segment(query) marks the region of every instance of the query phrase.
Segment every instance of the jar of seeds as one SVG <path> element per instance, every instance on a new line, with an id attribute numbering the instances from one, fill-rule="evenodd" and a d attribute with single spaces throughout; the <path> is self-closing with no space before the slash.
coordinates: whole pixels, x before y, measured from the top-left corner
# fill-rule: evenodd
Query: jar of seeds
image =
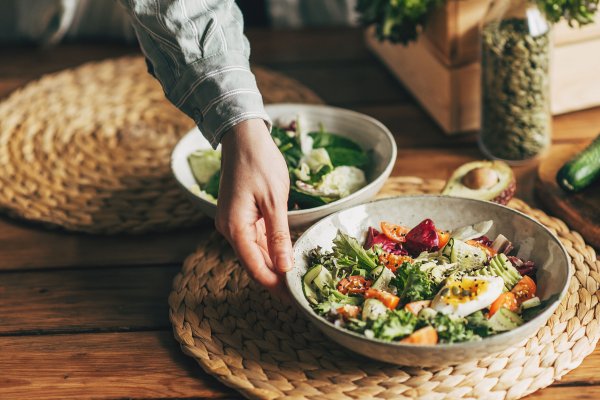
<path id="1" fill-rule="evenodd" d="M 551 138 L 551 117 L 549 84 L 550 38 L 550 24 L 535 3 L 525 0 L 494 0 L 483 21 L 481 43 L 481 86 L 482 94 L 480 146 L 483 152 L 489 157 L 516 163 L 531 159 L 539 155 L 549 146 Z"/>

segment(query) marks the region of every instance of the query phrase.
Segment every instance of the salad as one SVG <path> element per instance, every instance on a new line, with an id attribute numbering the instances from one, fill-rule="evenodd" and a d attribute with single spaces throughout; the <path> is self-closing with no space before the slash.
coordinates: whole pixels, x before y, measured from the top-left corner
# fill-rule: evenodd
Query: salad
<path id="1" fill-rule="evenodd" d="M 511 255 L 515 246 L 501 233 L 492 241 L 485 235 L 493 225 L 493 221 L 485 221 L 449 232 L 438 229 L 430 218 L 412 228 L 381 221 L 380 231 L 372 227 L 368 228 L 365 244 L 361 245 L 357 239 L 338 231 L 331 251 L 325 251 L 318 247 L 307 253 L 309 266 L 302 283 L 305 296 L 316 313 L 338 326 L 362 334 L 368 338 L 424 345 L 471 341 L 513 329 L 536 316 L 549 300 L 542 302 L 536 295 L 536 267 L 534 262 Z"/>
<path id="2" fill-rule="evenodd" d="M 365 151 L 355 142 L 345 137 L 326 131 L 322 124 L 318 131 L 307 131 L 300 128 L 304 125 L 298 116 L 289 123 L 273 126 L 271 136 L 283 155 L 287 165 L 290 177 L 290 191 L 288 203 L 288 210 L 317 207 L 350 195 L 363 187 L 367 184 L 366 174 L 370 163 L 370 154 Z M 221 158 L 221 150 L 204 149 L 193 152 L 187 158 L 196 183 L 190 188 L 193 193 L 202 198 L 216 204 L 218 199 Z"/>

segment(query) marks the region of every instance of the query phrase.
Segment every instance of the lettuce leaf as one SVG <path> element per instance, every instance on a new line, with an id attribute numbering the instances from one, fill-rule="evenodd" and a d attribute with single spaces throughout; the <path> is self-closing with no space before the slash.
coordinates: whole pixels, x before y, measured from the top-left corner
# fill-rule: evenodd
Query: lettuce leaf
<path id="1" fill-rule="evenodd" d="M 349 260 L 368 271 L 372 270 L 378 266 L 378 258 L 375 252 L 371 250 L 365 250 L 355 238 L 349 236 L 338 230 L 338 232 L 334 240 L 333 252 L 337 258 Z"/>

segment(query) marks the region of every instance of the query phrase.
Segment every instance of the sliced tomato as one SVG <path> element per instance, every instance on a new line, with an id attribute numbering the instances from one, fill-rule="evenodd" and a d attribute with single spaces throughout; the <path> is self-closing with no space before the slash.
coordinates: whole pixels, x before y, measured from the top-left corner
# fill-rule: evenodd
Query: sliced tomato
<path id="1" fill-rule="evenodd" d="M 437 230 L 438 235 L 438 239 L 439 243 L 438 244 L 438 248 L 441 249 L 447 244 L 450 238 L 450 233 L 446 231 L 443 231 Z"/>
<path id="2" fill-rule="evenodd" d="M 502 294 L 491 304 L 490 309 L 488 316 L 489 317 L 493 316 L 500 308 L 505 308 L 509 310 L 514 312 L 518 311 L 519 307 L 516 297 L 513 292 L 507 292 Z"/>
<path id="3" fill-rule="evenodd" d="M 430 306 L 431 302 L 430 300 L 420 300 L 422 301 L 417 301 L 409 303 L 404 306 L 405 310 L 410 312 L 415 315 L 419 315 L 417 314 L 423 309 Z"/>
<path id="4" fill-rule="evenodd" d="M 494 257 L 497 253 L 497 251 L 483 243 L 479 241 L 473 240 L 469 240 L 465 242 L 472 246 L 477 247 L 483 250 L 489 257 Z"/>
<path id="5" fill-rule="evenodd" d="M 436 329 L 431 326 L 428 326 L 417 330 L 407 337 L 399 341 L 402 343 L 406 343 L 418 345 L 434 345 L 438 343 L 438 335 Z"/>
<path id="6" fill-rule="evenodd" d="M 338 313 L 339 314 L 345 319 L 358 317 L 359 314 L 361 310 L 359 306 L 353 305 L 344 305 L 336 309 Z"/>
<path id="7" fill-rule="evenodd" d="M 386 253 L 379 256 L 379 260 L 381 264 L 382 264 L 393 272 L 394 272 L 405 262 L 410 262 L 414 261 L 412 257 L 405 255 L 397 255 L 389 253 Z"/>
<path id="8" fill-rule="evenodd" d="M 366 290 L 365 295 L 366 298 L 374 298 L 382 302 L 388 309 L 394 310 L 397 306 L 399 302 L 399 297 L 387 292 L 371 288 Z"/>
<path id="9" fill-rule="evenodd" d="M 362 294 L 370 287 L 372 282 L 359 275 L 354 276 L 350 276 L 347 278 L 343 278 L 338 284 L 338 291 L 344 294 Z"/>
<path id="10" fill-rule="evenodd" d="M 402 226 L 383 221 L 380 224 L 383 234 L 391 240 L 395 242 L 400 243 L 405 242 L 405 236 L 410 230 L 409 228 Z"/>
<path id="11" fill-rule="evenodd" d="M 531 277 L 525 276 L 512 288 L 511 292 L 515 295 L 517 303 L 520 306 L 523 302 L 532 298 L 536 296 L 536 291 L 537 289 L 536 284 Z"/>

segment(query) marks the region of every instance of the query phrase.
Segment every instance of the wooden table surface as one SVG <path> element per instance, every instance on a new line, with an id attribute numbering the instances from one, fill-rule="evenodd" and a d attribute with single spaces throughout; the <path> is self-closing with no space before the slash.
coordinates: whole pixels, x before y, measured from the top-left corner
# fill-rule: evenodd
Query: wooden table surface
<path id="1" fill-rule="evenodd" d="M 115 399 L 239 398 L 238 394 L 202 371 L 193 361 L 182 354 L 172 336 L 168 315 L 167 299 L 172 279 L 180 268 L 182 261 L 194 248 L 200 231 L 213 228 L 209 225 L 172 233 L 130 237 L 121 235 L 104 237 L 50 231 L 34 225 L 0 217 L 0 399 L 79 398 Z M 398 143 L 398 160 L 393 174 L 445 179 L 459 164 L 482 157 L 472 136 L 447 138 L 408 93 L 364 47 L 361 30 L 339 29 L 273 32 L 269 30 L 251 30 L 248 34 L 252 47 L 252 61 L 291 76 L 311 88 L 329 104 L 350 108 L 374 116 L 390 128 Z M 40 75 L 89 61 L 138 52 L 137 48 L 113 44 L 68 44 L 54 49 L 4 48 L 0 51 L 0 98 Z M 600 351 L 596 351 L 577 369 L 552 386 L 528 397 L 538 399 L 600 399 L 600 381 L 596 372 L 600 365 Z M 553 147 L 590 140 L 600 131 L 600 108 L 555 117 Z M 533 166 L 516 168 L 520 197 L 533 203 Z"/>

